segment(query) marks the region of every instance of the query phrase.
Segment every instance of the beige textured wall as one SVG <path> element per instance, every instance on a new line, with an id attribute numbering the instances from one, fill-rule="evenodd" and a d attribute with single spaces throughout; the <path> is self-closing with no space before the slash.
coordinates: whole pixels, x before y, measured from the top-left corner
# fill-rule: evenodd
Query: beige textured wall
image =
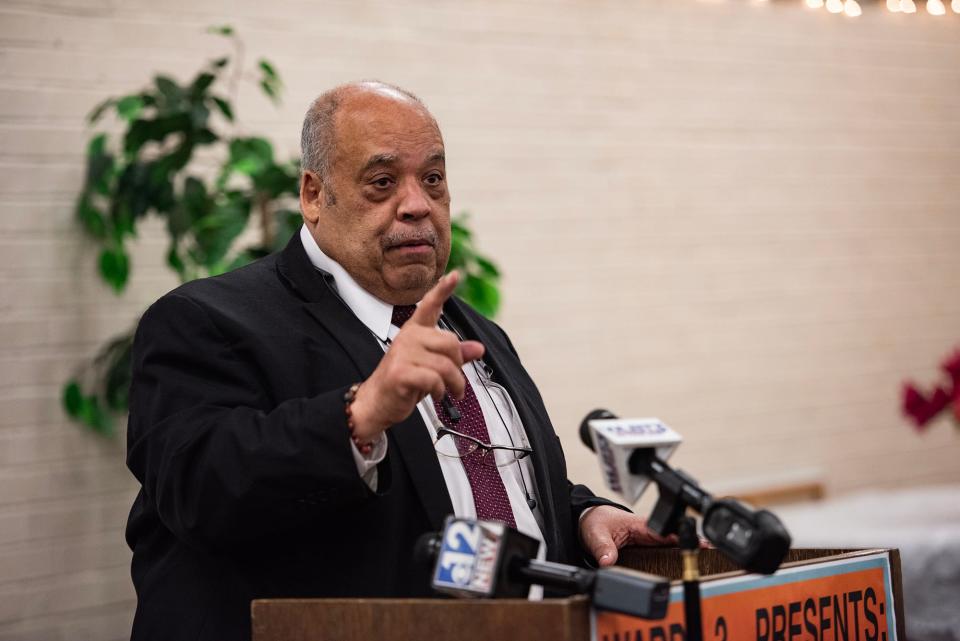
<path id="1" fill-rule="evenodd" d="M 869 4 L 858 21 L 805 10 L 799 1 L 760 6 L 735 1 L 389 2 L 66 0 L 3 0 L 0 4 L 0 604 L 0 639 L 119 639 L 127 636 L 133 603 L 121 528 L 135 487 L 122 464 L 122 444 L 104 442 L 66 423 L 59 409 L 59 387 L 76 363 L 174 283 L 158 261 L 164 242 L 156 231 L 144 235 L 132 290 L 118 302 L 93 276 L 94 254 L 81 238 L 70 211 L 82 173 L 83 117 L 102 96 L 138 87 L 157 69 L 184 76 L 224 44 L 202 32 L 210 23 L 234 23 L 253 55 L 266 54 L 278 65 L 289 89 L 279 112 L 248 88 L 241 93 L 239 112 L 247 131 L 268 134 L 292 155 L 303 110 L 313 94 L 340 81 L 376 76 L 418 91 L 438 115 L 446 134 L 455 208 L 472 210 L 482 248 L 497 258 L 506 273 L 503 322 L 539 384 L 565 443 L 572 477 L 600 486 L 596 465 L 573 436 L 581 415 L 600 404 L 627 415 L 660 415 L 688 438 L 675 460 L 715 489 L 816 477 L 831 490 L 960 480 L 960 438 L 945 424 L 918 439 L 897 415 L 898 384 L 907 375 L 929 380 L 941 355 L 960 339 L 960 179 L 960 16 L 892 16 Z"/>

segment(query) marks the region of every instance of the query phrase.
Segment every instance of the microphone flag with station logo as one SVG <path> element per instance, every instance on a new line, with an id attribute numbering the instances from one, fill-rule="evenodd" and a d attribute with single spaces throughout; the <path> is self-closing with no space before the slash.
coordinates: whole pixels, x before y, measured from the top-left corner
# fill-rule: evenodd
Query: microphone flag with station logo
<path id="1" fill-rule="evenodd" d="M 630 457 L 637 449 L 654 450 L 660 460 L 667 461 L 682 441 L 682 437 L 657 418 L 618 418 L 606 410 L 596 410 L 588 415 L 581 425 L 580 436 L 585 445 L 597 454 L 606 486 L 632 504 L 638 500 L 652 480 L 649 476 L 636 474 L 630 470 Z"/>

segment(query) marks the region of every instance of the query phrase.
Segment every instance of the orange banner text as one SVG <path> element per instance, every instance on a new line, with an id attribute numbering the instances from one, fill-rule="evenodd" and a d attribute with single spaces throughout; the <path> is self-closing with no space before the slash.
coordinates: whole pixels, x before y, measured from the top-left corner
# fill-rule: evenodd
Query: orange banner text
<path id="1" fill-rule="evenodd" d="M 884 554 L 787 568 L 771 576 L 746 575 L 703 582 L 701 586 L 701 601 L 704 641 L 897 641 L 888 556 Z M 595 612 L 593 620 L 593 640 L 598 641 L 685 641 L 685 632 L 682 587 L 675 584 L 671 591 L 671 600 L 666 619 L 651 621 L 608 612 Z"/>

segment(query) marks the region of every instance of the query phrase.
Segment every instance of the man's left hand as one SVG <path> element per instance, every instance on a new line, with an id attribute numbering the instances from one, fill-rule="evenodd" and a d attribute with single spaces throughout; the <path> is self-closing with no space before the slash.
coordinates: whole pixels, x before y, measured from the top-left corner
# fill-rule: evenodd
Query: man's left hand
<path id="1" fill-rule="evenodd" d="M 650 530 L 645 519 L 636 515 L 608 505 L 591 508 L 589 513 L 581 519 L 579 527 L 580 537 L 584 547 L 593 555 L 600 567 L 612 566 L 617 560 L 619 549 L 627 545 L 652 546 L 669 546 L 679 544 L 676 536 L 661 537 Z"/>

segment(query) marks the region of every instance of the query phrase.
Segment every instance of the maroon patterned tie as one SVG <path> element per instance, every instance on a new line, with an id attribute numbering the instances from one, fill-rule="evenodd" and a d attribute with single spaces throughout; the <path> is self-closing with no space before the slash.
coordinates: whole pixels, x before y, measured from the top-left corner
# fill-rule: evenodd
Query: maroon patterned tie
<path id="1" fill-rule="evenodd" d="M 505 487 L 497 467 L 482 463 L 482 451 L 478 449 L 461 459 L 470 484 L 478 519 L 496 520 L 515 528 L 516 524 Z M 474 438 L 484 443 L 490 443 L 490 438 L 480 406 L 473 387 L 467 378 L 464 398 L 458 401 L 450 394 L 450 399 L 459 411 L 461 419 L 454 425 L 446 411 L 438 401 L 432 401 L 437 414 L 446 427 Z M 394 326 L 401 327 L 412 315 L 416 307 L 412 305 L 394 306 L 392 320 Z"/>

